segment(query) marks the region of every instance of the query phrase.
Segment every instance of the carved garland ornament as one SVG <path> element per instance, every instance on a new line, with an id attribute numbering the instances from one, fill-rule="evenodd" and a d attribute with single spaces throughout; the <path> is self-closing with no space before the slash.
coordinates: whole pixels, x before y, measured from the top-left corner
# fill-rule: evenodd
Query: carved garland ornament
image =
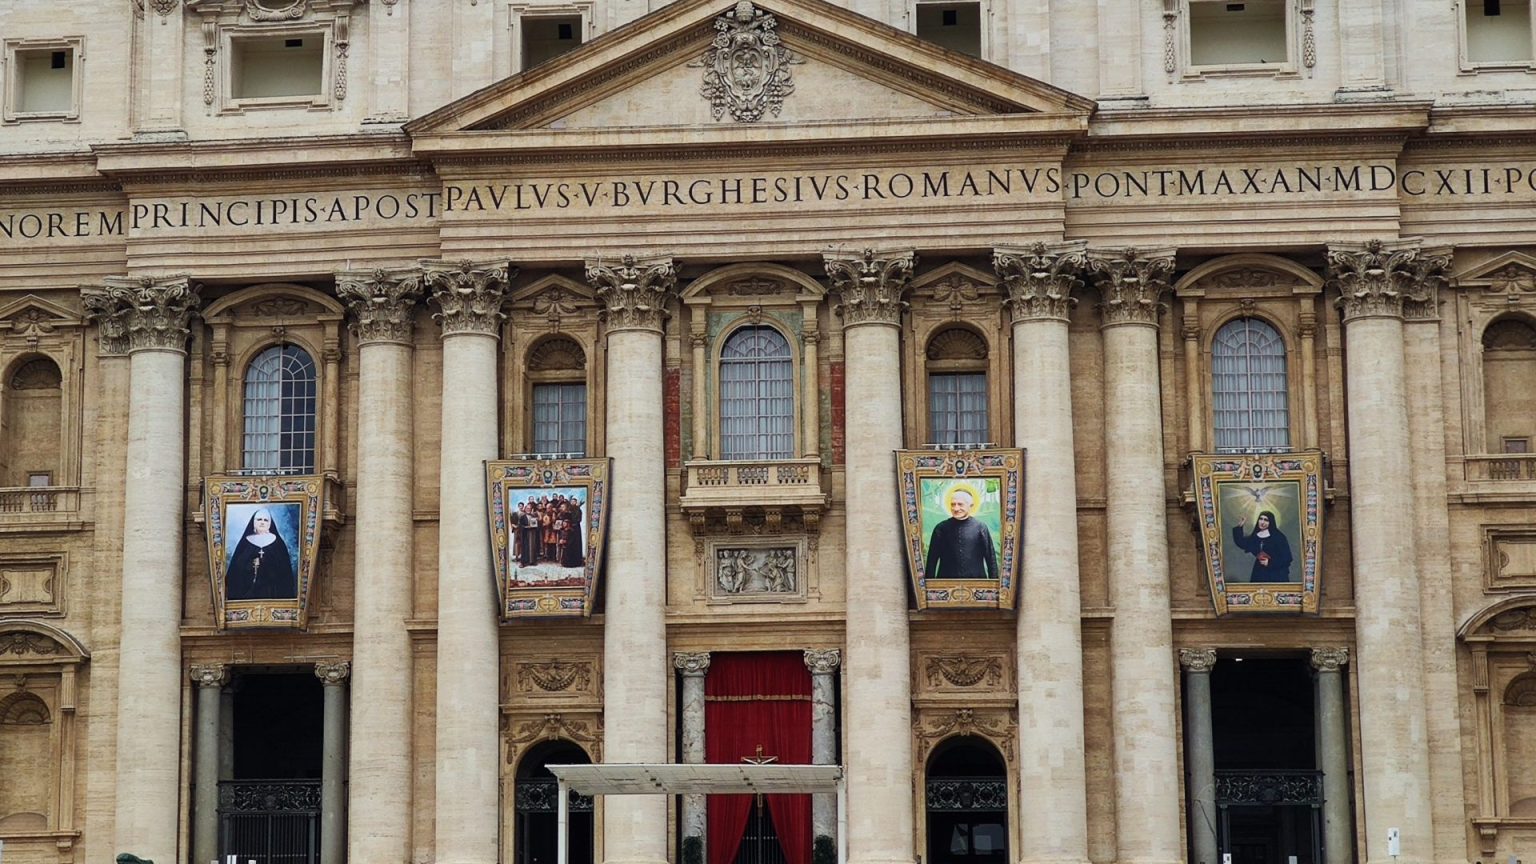
<path id="1" fill-rule="evenodd" d="M 975 686 L 985 680 L 988 686 L 995 687 L 1002 683 L 1003 670 L 1001 661 L 995 657 L 950 656 L 929 658 L 925 671 L 929 686 L 938 687 L 944 682 L 957 687 L 967 688 Z"/>
<path id="2" fill-rule="evenodd" d="M 14 632 L 0 635 L 0 656 L 11 654 L 20 656 L 25 655 L 50 656 L 62 653 L 62 648 L 56 641 L 44 635 L 26 632 Z"/>
<path id="3" fill-rule="evenodd" d="M 693 65 L 704 67 L 704 75 L 701 93 L 710 103 L 714 118 L 718 120 L 727 112 L 738 122 L 754 122 L 761 119 L 766 111 L 777 117 L 786 96 L 794 91 L 789 66 L 804 61 L 781 44 L 775 17 L 754 7 L 750 0 L 740 0 L 732 11 L 719 16 L 715 21 L 716 37 L 702 60 Z"/>
<path id="4" fill-rule="evenodd" d="M 840 300 L 836 310 L 843 319 L 845 327 L 866 323 L 897 324 L 907 304 L 902 298 L 908 286 L 916 261 L 915 251 L 910 250 L 883 252 L 867 249 L 858 255 L 852 256 L 831 252 L 823 253 L 826 271 Z"/>
<path id="5" fill-rule="evenodd" d="M 568 720 L 560 713 L 549 713 L 540 719 L 523 721 L 511 724 L 507 740 L 507 764 L 515 764 L 521 750 L 532 743 L 544 740 L 565 739 L 583 745 L 595 763 L 601 760 L 603 725 L 600 717 L 589 723 L 581 720 Z"/>
<path id="6" fill-rule="evenodd" d="M 994 250 L 993 265 L 1008 296 L 1004 302 L 1014 322 L 1039 319 L 1068 320 L 1071 308 L 1076 302 L 1071 296 L 1072 291 L 1083 284 L 1077 274 L 1086 268 L 1085 241 L 1056 244 L 1036 243 L 1026 247 L 1000 247 Z"/>
<path id="7" fill-rule="evenodd" d="M 676 285 L 676 269 L 670 256 L 647 258 L 625 255 L 618 264 L 605 264 L 600 258 L 586 262 L 585 275 L 605 307 L 601 313 L 610 331 L 625 329 L 642 329 L 661 330 L 666 316 L 665 306 Z"/>
<path id="8" fill-rule="evenodd" d="M 126 334 L 126 350 L 155 349 L 185 351 L 189 332 L 189 321 L 199 301 L 198 288 L 185 276 L 133 278 L 108 277 L 103 288 L 87 287 L 82 290 L 83 303 L 88 313 L 101 324 L 104 348 L 109 347 L 106 340 L 117 338 L 119 332 Z M 115 330 L 120 323 L 123 330 Z"/>
<path id="9" fill-rule="evenodd" d="M 575 689 L 584 691 L 590 689 L 592 672 L 590 664 L 565 662 L 556 660 L 547 662 L 526 662 L 518 664 L 517 684 L 519 692 L 532 692 L 536 690 L 547 692 L 557 692 Z"/>
<path id="10" fill-rule="evenodd" d="M 507 280 L 516 275 L 516 268 L 503 264 L 478 264 L 465 261 L 460 263 L 423 262 L 425 279 L 431 290 L 431 299 L 440 309 L 432 315 L 440 322 L 444 336 L 460 333 L 495 334 L 505 317 Z"/>

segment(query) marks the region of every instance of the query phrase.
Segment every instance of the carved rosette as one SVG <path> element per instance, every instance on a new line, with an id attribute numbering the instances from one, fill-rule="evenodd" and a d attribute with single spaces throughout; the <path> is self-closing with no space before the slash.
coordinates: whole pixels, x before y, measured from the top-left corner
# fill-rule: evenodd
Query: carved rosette
<path id="1" fill-rule="evenodd" d="M 430 300 L 440 309 L 432 315 L 441 325 L 444 337 L 461 333 L 496 335 L 506 315 L 507 289 L 509 280 L 516 275 L 516 268 L 500 263 L 477 263 L 466 261 L 454 263 L 423 261 L 422 266 L 425 281 L 430 290 Z"/>
<path id="2" fill-rule="evenodd" d="M 415 307 L 422 294 L 422 276 L 419 270 L 411 268 L 395 270 L 344 271 L 337 274 L 337 296 L 347 306 L 352 318 L 350 326 L 360 344 L 375 342 L 395 342 L 409 345 L 412 340 Z"/>
<path id="3" fill-rule="evenodd" d="M 1103 327 L 1127 324 L 1157 326 L 1164 294 L 1170 290 L 1168 279 L 1174 268 L 1175 254 L 1173 249 L 1128 249 L 1091 250 L 1087 251 L 1087 265 L 1101 296 L 1100 309 Z"/>
<path id="4" fill-rule="evenodd" d="M 1179 661 L 1181 666 L 1186 672 L 1200 674 L 1207 674 L 1211 672 L 1217 659 L 1216 650 L 1208 648 L 1184 648 L 1179 650 Z"/>
<path id="5" fill-rule="evenodd" d="M 199 302 L 198 289 L 186 276 L 128 278 L 108 277 L 102 287 L 82 288 L 82 301 L 89 315 L 102 326 L 103 339 L 117 339 L 120 331 L 125 337 L 127 353 L 142 350 L 167 350 L 185 352 L 190 333 L 189 322 Z"/>
<path id="6" fill-rule="evenodd" d="M 914 250 L 884 251 L 865 249 L 862 253 L 852 256 L 830 251 L 824 253 L 825 269 L 840 299 L 835 311 L 842 317 L 845 328 L 865 324 L 898 325 L 906 305 L 903 296 L 909 286 L 916 259 Z"/>
<path id="7" fill-rule="evenodd" d="M 676 269 L 671 256 L 639 257 L 625 254 L 617 264 L 606 263 L 601 259 L 587 259 L 585 274 L 604 306 L 601 314 L 609 332 L 633 329 L 661 331 L 667 316 L 666 305 L 676 287 Z"/>
<path id="8" fill-rule="evenodd" d="M 740 0 L 731 11 L 721 15 L 715 21 L 716 36 L 702 60 L 695 64 L 705 69 L 700 94 L 710 102 L 713 116 L 718 121 L 727 111 L 737 122 L 753 122 L 761 119 L 765 112 L 778 117 L 786 96 L 795 90 L 789 67 L 804 61 L 781 44 L 774 16 L 754 7 L 750 0 Z"/>
<path id="9" fill-rule="evenodd" d="M 189 667 L 189 677 L 193 684 L 199 687 L 221 687 L 229 681 L 229 669 L 227 664 L 197 664 Z"/>
<path id="10" fill-rule="evenodd" d="M 1067 321 L 1076 301 L 1070 294 L 1083 283 L 1077 275 L 1087 268 L 1086 241 L 1055 244 L 1037 243 L 1023 247 L 999 247 L 994 250 L 993 260 L 994 268 L 1007 295 L 1004 303 L 1014 322 L 1044 319 Z"/>
<path id="11" fill-rule="evenodd" d="M 706 674 L 710 666 L 711 656 L 710 652 L 696 652 L 692 653 L 681 652 L 673 654 L 673 667 L 686 677 L 701 677 Z"/>
<path id="12" fill-rule="evenodd" d="M 813 676 L 834 674 L 841 664 L 841 651 L 837 649 L 806 649 L 803 655 L 805 664 Z"/>
<path id="13" fill-rule="evenodd" d="M 100 352 L 103 356 L 125 356 L 129 349 L 127 314 L 129 308 L 120 304 L 107 292 L 95 286 L 81 286 L 82 306 L 86 319 L 97 326 Z"/>
<path id="14" fill-rule="evenodd" d="M 314 665 L 314 673 L 324 686 L 339 686 L 345 683 L 350 677 L 350 661 L 338 661 L 331 663 L 321 662 Z"/>
<path id="15" fill-rule="evenodd" d="M 1349 650 L 1345 647 L 1325 647 L 1311 649 L 1310 660 L 1312 667 L 1320 672 L 1339 672 L 1343 666 L 1349 662 Z"/>
<path id="16" fill-rule="evenodd" d="M 1330 246 L 1326 254 L 1329 282 L 1340 293 L 1337 302 L 1346 324 L 1359 318 L 1378 317 L 1404 318 L 1411 311 L 1412 317 L 1433 317 L 1437 312 L 1439 287 L 1444 283 L 1450 261 L 1448 249 L 1421 250 L 1417 238 L 1389 243 L 1374 239 L 1364 244 L 1338 244 Z"/>

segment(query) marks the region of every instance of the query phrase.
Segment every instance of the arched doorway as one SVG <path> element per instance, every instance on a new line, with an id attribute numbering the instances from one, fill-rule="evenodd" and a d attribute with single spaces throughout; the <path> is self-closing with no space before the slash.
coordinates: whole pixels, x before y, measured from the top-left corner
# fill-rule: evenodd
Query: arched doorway
<path id="1" fill-rule="evenodd" d="M 516 848 L 515 864 L 555 864 L 557 857 L 557 781 L 546 765 L 588 764 L 591 760 L 578 744 L 563 740 L 549 740 L 532 746 L 519 762 L 515 780 Z M 569 812 L 569 864 L 593 864 L 593 802 L 591 798 L 571 795 Z"/>
<path id="2" fill-rule="evenodd" d="M 926 820 L 927 852 L 924 864 L 977 864 L 1008 861 L 1008 788 L 1005 762 L 994 744 L 978 736 L 957 736 L 940 743 L 928 758 L 926 777 Z"/>

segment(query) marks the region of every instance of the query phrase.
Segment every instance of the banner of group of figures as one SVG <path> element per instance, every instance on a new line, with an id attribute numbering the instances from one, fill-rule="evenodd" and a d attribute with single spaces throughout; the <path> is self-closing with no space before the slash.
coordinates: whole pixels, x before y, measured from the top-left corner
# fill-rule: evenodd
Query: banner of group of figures
<path id="1" fill-rule="evenodd" d="M 1318 608 L 1322 519 L 1322 453 L 1308 451 L 1294 454 L 1193 456 L 1194 495 L 1204 563 L 1216 612 L 1315 613 Z M 1025 452 L 1017 448 L 959 451 L 896 451 L 900 506 L 909 571 L 918 608 L 1014 608 L 1023 542 Z M 608 459 L 488 462 L 486 466 L 487 508 L 496 582 L 503 617 L 589 616 L 593 611 L 606 529 L 611 465 Z M 217 622 L 224 628 L 303 628 L 315 566 L 324 483 L 321 477 L 210 477 L 205 480 L 204 513 Z"/>

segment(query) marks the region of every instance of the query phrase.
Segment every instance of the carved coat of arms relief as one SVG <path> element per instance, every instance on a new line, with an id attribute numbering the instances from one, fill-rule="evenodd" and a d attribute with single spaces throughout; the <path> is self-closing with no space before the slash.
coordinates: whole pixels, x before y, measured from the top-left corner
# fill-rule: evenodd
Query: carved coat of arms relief
<path id="1" fill-rule="evenodd" d="M 735 121 L 753 122 L 761 119 L 766 112 L 778 117 L 785 97 L 794 90 L 789 67 L 804 61 L 781 44 L 774 16 L 754 7 L 750 0 L 740 0 L 733 10 L 716 19 L 714 41 L 702 60 L 695 64 L 704 68 L 704 79 L 700 93 L 710 102 L 714 118 L 721 119 L 727 111 Z"/>

